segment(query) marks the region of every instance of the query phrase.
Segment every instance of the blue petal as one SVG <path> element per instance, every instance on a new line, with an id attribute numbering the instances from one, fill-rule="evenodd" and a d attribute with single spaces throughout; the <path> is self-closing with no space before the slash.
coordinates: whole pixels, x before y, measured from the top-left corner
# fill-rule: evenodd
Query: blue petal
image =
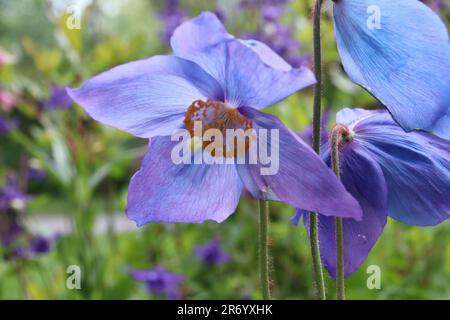
<path id="1" fill-rule="evenodd" d="M 343 219 L 344 241 L 344 271 L 346 276 L 356 271 L 367 258 L 370 251 L 382 233 L 387 220 L 388 202 L 387 187 L 380 166 L 371 158 L 370 154 L 355 141 L 343 146 L 341 153 L 341 180 L 346 188 L 359 203 L 363 211 L 362 221 L 347 218 Z M 319 215 L 319 239 L 322 262 L 332 277 L 336 278 L 336 252 L 335 219 L 321 215 Z M 303 215 L 305 227 L 309 234 L 309 213 L 303 210 L 297 210 L 291 221 L 296 225 Z M 325 162 L 330 163 L 329 153 L 325 155 Z"/>
<path id="2" fill-rule="evenodd" d="M 189 164 L 174 164 L 171 158 L 171 152 L 177 142 L 171 142 L 169 137 L 157 137 L 152 139 L 149 151 L 143 161 L 141 168 L 133 177 L 129 185 L 126 215 L 140 226 L 150 222 L 170 222 L 199 223 L 208 220 L 222 222 L 235 211 L 242 191 L 242 183 L 237 172 L 235 165 L 221 164 L 211 165 Z"/>
<path id="3" fill-rule="evenodd" d="M 246 106 L 261 109 L 276 103 L 291 95 L 301 89 L 316 83 L 313 72 L 307 68 L 293 69 L 280 57 L 266 46 L 254 41 L 242 41 L 234 38 L 228 34 L 215 16 L 209 12 L 203 14 L 181 25 L 175 32 L 171 42 L 175 55 L 197 63 L 220 83 L 225 93 L 225 100 L 236 107 Z"/>
<path id="4" fill-rule="evenodd" d="M 402 222 L 412 225 L 425 226 L 436 225 L 450 217 L 450 201 L 449 197 L 450 191 L 450 141 L 439 138 L 432 134 L 418 131 L 406 133 L 393 120 L 387 112 L 375 112 L 371 117 L 367 117 L 356 123 L 353 129 L 355 133 L 355 140 L 370 153 L 371 157 L 379 164 L 382 169 L 388 189 L 389 201 L 389 215 Z"/>
<path id="5" fill-rule="evenodd" d="M 435 127 L 433 129 L 433 133 L 444 139 L 450 140 L 450 111 L 449 111 L 446 116 L 445 116 L 439 120 Z"/>
<path id="6" fill-rule="evenodd" d="M 262 129 L 269 129 L 268 137 L 263 144 L 268 146 L 268 153 L 272 156 L 279 154 L 278 169 L 274 174 L 266 175 L 261 175 L 261 168 L 266 168 L 270 165 L 254 164 L 238 165 L 238 171 L 246 187 L 255 198 L 283 201 L 295 207 L 318 212 L 328 215 L 356 218 L 361 218 L 361 209 L 356 200 L 348 193 L 332 171 L 324 163 L 316 153 L 294 133 L 286 127 L 275 117 L 250 108 L 240 108 L 239 111 L 253 122 L 253 127 L 259 134 Z M 273 145 L 270 130 L 278 130 L 279 138 L 279 145 Z M 263 139 L 260 133 L 258 139 Z"/>
<path id="7" fill-rule="evenodd" d="M 421 2 L 414 0 L 341 0 L 334 3 L 334 22 L 338 48 L 345 69 L 352 80 L 368 90 L 387 107 L 395 119 L 406 130 L 420 129 L 431 130 L 448 111 L 450 104 L 450 48 L 448 32 L 444 24 L 434 12 Z M 380 25 L 381 29 L 369 28 L 368 24 L 371 20 L 372 8 L 379 8 L 381 15 Z"/>
<path id="8" fill-rule="evenodd" d="M 168 135 L 182 126 L 185 112 L 193 101 L 206 98 L 221 99 L 223 93 L 218 83 L 197 65 L 191 62 L 176 57 L 166 56 L 155 56 L 148 59 L 128 63 L 114 68 L 90 79 L 80 89 L 67 89 L 70 96 L 88 112 L 93 119 L 131 133 L 139 137 L 151 137 L 157 135 Z"/>

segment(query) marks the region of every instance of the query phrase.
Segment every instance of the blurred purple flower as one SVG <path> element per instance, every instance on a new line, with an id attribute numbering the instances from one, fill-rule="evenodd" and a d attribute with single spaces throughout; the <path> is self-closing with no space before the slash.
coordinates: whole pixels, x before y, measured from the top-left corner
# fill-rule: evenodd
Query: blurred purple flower
<path id="1" fill-rule="evenodd" d="M 2 117 L 0 114 L 0 134 L 8 133 L 10 131 L 14 129 L 17 125 L 16 121 L 7 119 L 8 118 Z"/>
<path id="2" fill-rule="evenodd" d="M 5 185 L 0 189 L 0 211 L 6 211 L 10 209 L 21 210 L 24 208 L 28 199 L 28 195 L 22 191 L 19 185 L 18 180 L 15 175 L 11 175 L 7 177 Z"/>
<path id="3" fill-rule="evenodd" d="M 24 233 L 24 228 L 19 224 L 18 216 L 16 212 L 10 210 L 6 211 L 0 210 L 0 241 L 2 246 L 10 246 L 19 237 Z"/>
<path id="4" fill-rule="evenodd" d="M 230 255 L 223 251 L 220 246 L 220 242 L 218 238 L 214 238 L 206 244 L 200 245 L 194 248 L 195 255 L 201 260 L 204 264 L 209 266 L 222 264 L 228 262 L 230 259 Z"/>
<path id="5" fill-rule="evenodd" d="M 184 281 L 184 276 L 176 273 L 170 272 L 165 268 L 160 266 L 156 266 L 155 268 L 148 270 L 135 270 L 131 272 L 131 274 L 135 280 L 145 283 L 148 291 L 154 294 L 163 295 L 168 299 L 173 300 L 178 300 L 182 298 L 182 294 L 180 286 Z"/>
<path id="6" fill-rule="evenodd" d="M 65 87 L 61 87 L 54 84 L 52 84 L 50 90 L 50 96 L 45 100 L 40 103 L 40 105 L 42 109 L 49 110 L 55 110 L 61 108 L 70 108 L 72 105 L 72 100 L 68 95 L 65 89 Z"/>
<path id="7" fill-rule="evenodd" d="M 261 14 L 260 19 L 260 23 L 256 32 L 246 34 L 243 38 L 254 39 L 263 42 L 273 49 L 278 54 L 282 57 L 291 65 L 297 68 L 303 66 L 311 67 L 312 59 L 310 55 L 303 56 L 299 54 L 302 44 L 294 36 L 291 29 L 283 25 L 280 20 L 283 15 L 290 0 L 268 0 L 260 1 L 244 0 L 246 1 L 241 1 L 240 6 L 245 9 L 249 9 L 258 10 Z"/>
<path id="8" fill-rule="evenodd" d="M 169 43 L 172 35 L 175 29 L 182 23 L 183 19 L 187 17 L 186 12 L 180 8 L 178 0 L 166 0 L 165 4 L 159 13 L 159 15 L 164 25 L 161 34 L 161 40 L 165 43 Z"/>
<path id="9" fill-rule="evenodd" d="M 40 182 L 46 179 L 47 178 L 47 174 L 44 170 L 32 168 L 30 166 L 27 171 L 27 179 L 30 181 Z"/>
<path id="10" fill-rule="evenodd" d="M 10 246 L 24 231 L 24 229 L 20 223 L 17 212 L 23 210 L 26 204 L 28 197 L 24 192 L 22 192 L 15 176 L 7 177 L 5 185 L 0 190 L 0 241 L 3 246 Z"/>
<path id="11" fill-rule="evenodd" d="M 47 253 L 51 250 L 53 241 L 53 239 L 47 237 L 41 236 L 33 236 L 30 242 L 29 248 L 29 252 L 33 255 L 37 255 Z"/>

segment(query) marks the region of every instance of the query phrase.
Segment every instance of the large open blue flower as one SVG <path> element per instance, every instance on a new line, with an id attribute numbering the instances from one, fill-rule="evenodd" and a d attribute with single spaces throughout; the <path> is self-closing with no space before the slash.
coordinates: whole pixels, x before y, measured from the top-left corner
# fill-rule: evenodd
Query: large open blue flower
<path id="1" fill-rule="evenodd" d="M 268 47 L 260 42 L 239 40 L 228 34 L 216 16 L 210 13 L 204 13 L 177 28 L 171 40 L 174 56 L 156 56 L 116 67 L 89 80 L 80 89 L 68 89 L 70 96 L 86 110 L 94 119 L 144 138 L 152 138 L 149 151 L 143 161 L 141 169 L 134 175 L 129 186 L 127 215 L 139 225 L 151 222 L 202 222 L 206 220 L 222 221 L 234 212 L 244 186 L 257 198 L 265 198 L 287 202 L 294 206 L 331 215 L 337 212 L 349 217 L 359 218 L 361 210 L 355 199 L 348 193 L 332 172 L 311 149 L 275 117 L 258 111 L 283 99 L 301 89 L 315 83 L 314 74 L 307 68 L 294 69 Z M 190 129 L 195 112 L 204 126 L 214 127 L 221 130 L 239 127 L 245 122 L 256 129 L 279 129 L 279 170 L 277 175 L 260 176 L 260 165 L 216 164 L 208 165 L 174 164 L 171 158 L 171 151 L 177 142 L 172 142 L 170 135 L 176 130 L 182 128 Z"/>
<path id="2" fill-rule="evenodd" d="M 345 70 L 353 81 L 366 89 L 384 104 L 397 122 L 406 130 L 422 129 L 433 132 L 450 140 L 450 46 L 447 28 L 435 12 L 418 0 L 334 0 L 334 22 L 337 45 Z"/>
<path id="3" fill-rule="evenodd" d="M 432 134 L 418 131 L 407 133 L 398 125 L 386 111 L 369 111 L 361 109 L 344 109 L 337 114 L 337 123 L 347 127 L 351 138 L 342 145 L 340 150 L 341 178 L 345 187 L 359 202 L 363 211 L 363 218 L 360 222 L 353 219 L 344 219 L 344 232 L 345 274 L 348 275 L 355 271 L 365 260 L 369 252 L 381 234 L 389 216 L 406 224 L 417 226 L 432 226 L 440 223 L 450 217 L 450 142 Z M 319 234 L 322 257 L 324 264 L 332 276 L 335 276 L 336 268 L 335 224 L 333 218 L 321 216 L 319 224 Z M 303 214 L 305 224 L 309 226 L 309 216 L 298 209 L 293 219 L 296 224 Z M 323 159 L 330 164 L 330 146 L 324 143 Z"/>

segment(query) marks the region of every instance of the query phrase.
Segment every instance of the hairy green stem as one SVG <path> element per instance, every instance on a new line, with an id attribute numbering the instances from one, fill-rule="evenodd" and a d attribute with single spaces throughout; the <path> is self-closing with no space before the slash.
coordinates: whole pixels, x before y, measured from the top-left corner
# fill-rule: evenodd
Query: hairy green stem
<path id="1" fill-rule="evenodd" d="M 335 220 L 336 248 L 336 258 L 337 262 L 336 279 L 336 296 L 338 300 L 345 300 L 345 283 L 344 260 L 344 249 L 343 226 L 343 222 L 342 218 L 336 217 Z M 339 147 L 343 138 L 345 138 L 348 134 L 348 129 L 341 125 L 336 125 L 333 129 L 331 133 L 331 159 L 333 171 L 334 171 L 338 178 L 340 178 L 340 170 Z"/>
<path id="2" fill-rule="evenodd" d="M 316 0 L 315 3 L 313 17 L 313 32 L 314 54 L 314 69 L 317 82 L 314 88 L 313 122 L 313 147 L 317 154 L 320 154 L 321 136 L 321 116 L 322 82 L 322 68 L 321 45 L 321 9 L 323 0 Z M 318 214 L 311 211 L 310 218 L 310 243 L 314 274 L 314 280 L 317 299 L 326 300 L 325 285 L 322 265 L 320 257 L 320 252 L 318 236 Z"/>
<path id="3" fill-rule="evenodd" d="M 270 278 L 269 273 L 270 264 L 269 241 L 269 205 L 268 201 L 260 200 L 259 203 L 259 238 L 259 254 L 260 274 L 260 278 L 263 300 L 271 300 L 270 287 Z"/>

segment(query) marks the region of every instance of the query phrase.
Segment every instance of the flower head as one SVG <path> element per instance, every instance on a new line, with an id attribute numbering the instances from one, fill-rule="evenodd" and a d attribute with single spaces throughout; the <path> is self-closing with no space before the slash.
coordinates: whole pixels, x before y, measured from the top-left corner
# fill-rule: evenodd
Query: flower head
<path id="1" fill-rule="evenodd" d="M 428 133 L 416 131 L 407 133 L 393 120 L 387 111 L 369 111 L 361 109 L 344 109 L 337 114 L 337 123 L 346 128 L 348 138 L 340 145 L 340 160 L 341 178 L 345 187 L 359 202 L 363 211 L 363 220 L 344 219 L 344 232 L 345 272 L 347 276 L 355 271 L 365 260 L 369 252 L 381 234 L 389 216 L 406 224 L 417 226 L 432 226 L 442 222 L 450 217 L 450 142 Z M 322 216 L 319 220 L 319 236 L 321 247 L 321 253 L 324 264 L 331 274 L 335 276 L 336 269 L 334 219 Z M 309 217 L 299 209 L 293 219 L 295 223 L 303 215 L 307 226 Z M 326 162 L 330 163 L 330 147 L 325 143 L 323 157 Z"/>
<path id="2" fill-rule="evenodd" d="M 176 273 L 170 272 L 163 267 L 159 266 L 149 270 L 135 270 L 131 272 L 131 274 L 135 280 L 145 283 L 148 291 L 155 294 L 167 296 L 166 297 L 171 300 L 177 300 L 182 298 L 182 293 L 180 289 L 180 285 L 184 282 L 184 276 Z"/>
<path id="3" fill-rule="evenodd" d="M 407 131 L 422 129 L 434 132 L 445 138 L 450 138 L 450 46 L 448 30 L 437 14 L 419 0 L 336 0 L 334 4 L 334 22 L 337 45 L 345 70 L 352 80 L 372 93 L 390 112 L 396 121 Z"/>
<path id="4" fill-rule="evenodd" d="M 229 261 L 230 257 L 227 253 L 222 250 L 220 246 L 220 242 L 218 238 L 214 238 L 206 244 L 195 247 L 194 251 L 197 257 L 206 265 L 217 265 L 222 264 Z"/>
<path id="5" fill-rule="evenodd" d="M 235 211 L 244 185 L 255 198 L 282 201 L 295 206 L 332 215 L 339 211 L 346 216 L 358 218 L 361 214 L 359 206 L 334 175 L 309 146 L 275 117 L 259 111 L 316 82 L 313 73 L 307 68 L 295 69 L 263 43 L 253 40 L 240 40 L 229 34 L 214 14 L 207 12 L 177 27 L 171 39 L 174 56 L 156 56 L 116 67 L 89 80 L 80 89 L 68 89 L 69 95 L 87 111 L 94 119 L 144 138 L 151 138 L 149 151 L 143 161 L 141 169 L 134 175 L 129 186 L 127 212 L 128 217 L 141 225 L 150 222 L 203 222 L 208 219 L 221 222 Z M 262 164 L 238 163 L 237 159 L 245 158 L 258 147 L 256 143 L 246 142 L 244 154 L 234 151 L 232 142 L 223 146 L 229 153 L 211 153 L 204 144 L 194 150 L 196 154 L 219 161 L 212 164 L 177 164 L 172 159 L 174 148 L 180 144 L 169 136 L 181 129 L 194 134 L 193 139 L 198 138 L 194 131 L 196 122 L 201 132 L 211 128 L 223 135 L 227 130 L 241 130 L 250 129 L 256 132 L 277 132 L 279 136 L 277 140 L 267 135 L 265 141 L 269 148 L 279 154 L 277 174 L 261 176 Z"/>

